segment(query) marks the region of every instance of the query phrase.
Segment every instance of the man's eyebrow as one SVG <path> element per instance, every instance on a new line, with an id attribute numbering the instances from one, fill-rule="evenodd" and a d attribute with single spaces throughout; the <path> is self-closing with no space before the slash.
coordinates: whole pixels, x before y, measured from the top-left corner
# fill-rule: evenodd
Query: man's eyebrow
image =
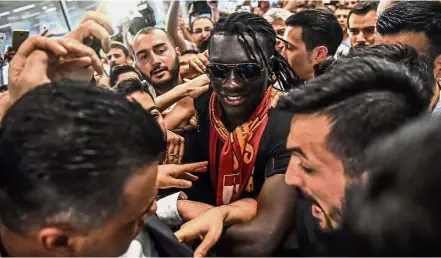
<path id="1" fill-rule="evenodd" d="M 283 38 L 276 35 L 276 38 L 280 40 L 286 44 L 291 45 L 289 46 L 294 46 L 294 44 L 284 39 Z"/>
<path id="2" fill-rule="evenodd" d="M 302 156 L 302 157 L 307 158 L 306 154 L 304 153 L 300 147 L 293 147 L 286 149 L 290 152 L 294 152 L 297 153 Z"/>

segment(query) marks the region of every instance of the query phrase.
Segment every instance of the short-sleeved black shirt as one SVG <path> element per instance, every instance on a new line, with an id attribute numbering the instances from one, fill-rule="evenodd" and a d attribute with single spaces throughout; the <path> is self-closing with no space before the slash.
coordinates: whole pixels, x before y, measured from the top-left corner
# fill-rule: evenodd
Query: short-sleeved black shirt
<path id="1" fill-rule="evenodd" d="M 243 192 L 241 198 L 254 197 L 258 196 L 265 180 L 267 178 L 275 174 L 284 174 L 288 166 L 290 155 L 286 149 L 286 141 L 288 136 L 292 114 L 287 112 L 275 109 L 270 109 L 268 117 L 268 121 L 260 142 L 255 164 L 254 176 L 254 189 L 251 193 Z M 199 131 L 185 141 L 191 140 L 193 161 L 209 161 L 209 147 L 211 143 L 209 138 L 210 132 L 209 109 L 209 100 L 212 90 L 210 90 L 195 100 L 195 107 L 199 116 Z M 215 204 L 215 191 L 212 186 L 210 178 L 210 171 L 203 173 L 198 173 L 199 180 L 193 184 L 193 187 L 186 192 L 190 200 L 202 202 L 213 205 Z"/>

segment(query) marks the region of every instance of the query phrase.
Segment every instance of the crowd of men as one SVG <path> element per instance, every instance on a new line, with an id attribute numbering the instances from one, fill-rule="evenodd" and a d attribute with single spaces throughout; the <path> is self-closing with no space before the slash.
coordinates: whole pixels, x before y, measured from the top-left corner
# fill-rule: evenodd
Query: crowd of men
<path id="1" fill-rule="evenodd" d="M 441 1 L 330 1 L 281 1 L 275 7 L 264 3 L 248 11 L 228 12 L 219 8 L 217 1 L 207 0 L 212 16 L 196 15 L 189 25 L 183 19 L 179 0 L 170 2 L 165 28 L 145 27 L 120 42 L 110 40 L 113 31 L 111 18 L 101 11 L 87 13 L 77 28 L 58 39 L 43 35 L 30 37 L 13 53 L 9 61 L 8 90 L 0 95 L 0 256 L 123 256 L 140 257 L 165 256 L 440 256 L 441 212 L 436 203 L 441 200 L 438 152 L 441 148 L 440 92 L 441 64 Z M 91 42 L 99 42 L 101 50 L 92 47 Z"/>

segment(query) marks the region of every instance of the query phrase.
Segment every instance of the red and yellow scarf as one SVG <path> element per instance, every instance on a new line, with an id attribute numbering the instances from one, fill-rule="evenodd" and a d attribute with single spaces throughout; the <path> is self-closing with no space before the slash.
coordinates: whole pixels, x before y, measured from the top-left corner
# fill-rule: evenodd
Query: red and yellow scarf
<path id="1" fill-rule="evenodd" d="M 211 180 L 213 187 L 216 191 L 216 206 L 232 203 L 237 200 L 245 188 L 247 192 L 253 192 L 253 178 L 254 166 L 257 155 L 259 144 L 268 120 L 268 112 L 271 106 L 272 92 L 272 88 L 269 87 L 263 99 L 248 121 L 234 129 L 234 132 L 229 132 L 220 119 L 222 114 L 222 109 L 215 93 L 213 92 L 210 98 L 209 112 L 210 114 L 210 143 L 209 156 Z M 221 140 L 223 145 L 219 160 L 219 166 L 217 166 L 217 147 Z"/>

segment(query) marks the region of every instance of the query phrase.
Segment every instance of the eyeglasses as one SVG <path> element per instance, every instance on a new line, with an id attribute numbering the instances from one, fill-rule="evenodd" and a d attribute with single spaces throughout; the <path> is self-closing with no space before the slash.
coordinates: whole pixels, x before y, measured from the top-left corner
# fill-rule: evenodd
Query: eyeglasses
<path id="1" fill-rule="evenodd" d="M 255 63 L 228 64 L 210 63 L 207 66 L 207 71 L 211 78 L 219 82 L 224 82 L 229 76 L 231 69 L 234 69 L 236 75 L 238 75 L 240 79 L 245 82 L 253 82 L 260 78 L 261 75 L 264 70 L 259 64 Z"/>

